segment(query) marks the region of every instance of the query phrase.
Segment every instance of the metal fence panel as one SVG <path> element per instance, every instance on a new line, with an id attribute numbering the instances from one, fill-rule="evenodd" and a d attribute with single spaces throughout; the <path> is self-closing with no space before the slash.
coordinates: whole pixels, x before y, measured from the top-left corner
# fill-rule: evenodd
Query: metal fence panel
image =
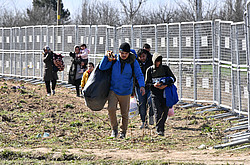
<path id="1" fill-rule="evenodd" d="M 86 25 L 87 26 L 83 26 L 79 25 L 78 27 L 77 38 L 77 45 L 86 44 L 88 47 L 90 43 L 90 38 L 89 40 L 90 34 L 90 26 Z M 74 49 L 70 50 L 70 51 L 74 51 L 72 50 Z"/>
<path id="2" fill-rule="evenodd" d="M 149 51 L 153 52 L 157 51 L 156 44 L 155 45 L 156 41 L 155 39 L 156 35 L 155 30 L 156 30 L 156 26 L 154 25 L 146 25 L 141 27 L 142 40 L 142 44 L 145 44 L 146 43 L 150 45 L 151 46 L 151 50 Z"/>
<path id="3" fill-rule="evenodd" d="M 115 35 L 116 37 L 116 31 L 115 27 L 108 27 L 108 35 L 106 40 L 107 44 L 106 42 L 106 48 L 107 46 L 106 50 L 112 50 L 114 52 L 117 47 L 116 46 L 116 40 Z"/>
<path id="4" fill-rule="evenodd" d="M 108 44 L 106 40 L 106 36 L 108 35 L 107 32 L 107 26 L 98 26 L 97 31 L 97 35 L 96 40 L 97 38 L 96 43 L 97 41 L 96 46 L 96 53 L 99 54 L 104 54 L 106 49 L 106 43 Z"/>
<path id="5" fill-rule="evenodd" d="M 72 51 L 74 47 L 77 43 L 76 40 L 77 42 L 76 33 L 76 26 L 71 25 L 69 26 L 70 25 L 62 27 L 63 29 L 62 36 L 64 44 L 64 49 L 63 47 L 64 51 L 63 49 L 64 52 L 68 52 Z"/>
<path id="6" fill-rule="evenodd" d="M 133 39 L 134 47 L 133 48 L 137 50 L 142 48 L 143 44 L 142 46 L 142 35 L 141 26 L 137 25 L 139 26 L 134 26 L 133 29 Z"/>
<path id="7" fill-rule="evenodd" d="M 61 52 L 61 51 L 63 52 L 65 47 L 66 51 L 67 50 L 68 44 L 68 42 L 65 46 L 64 48 L 63 45 L 65 41 L 63 34 L 63 32 L 64 32 L 69 30 L 63 26 L 55 26 L 54 29 L 55 36 L 54 39 L 55 43 L 54 44 L 55 46 L 54 51 Z M 72 40 L 74 39 L 70 40 L 73 42 Z M 66 29 L 68 30 L 65 30 Z"/>
<path id="8" fill-rule="evenodd" d="M 168 29 L 169 46 L 168 49 L 169 47 L 168 53 L 169 51 L 169 59 L 174 58 L 174 59 L 178 59 L 179 57 L 179 39 L 180 41 L 179 34 L 179 24 L 169 24 Z"/>
<path id="9" fill-rule="evenodd" d="M 193 60 L 193 50 L 194 52 L 193 47 L 193 23 L 182 23 L 181 26 L 181 49 L 182 55 L 181 53 L 181 58 Z"/>
<path id="10" fill-rule="evenodd" d="M 164 57 L 162 58 L 167 58 L 167 47 L 168 49 L 167 42 L 168 42 L 167 39 L 167 26 L 169 25 L 165 24 L 161 24 L 156 26 L 157 30 L 157 52 L 161 54 Z"/>

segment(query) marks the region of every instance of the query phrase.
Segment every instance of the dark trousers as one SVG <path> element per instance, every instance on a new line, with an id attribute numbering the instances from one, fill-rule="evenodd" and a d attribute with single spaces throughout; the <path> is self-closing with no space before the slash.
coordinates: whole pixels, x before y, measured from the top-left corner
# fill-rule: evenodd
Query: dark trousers
<path id="1" fill-rule="evenodd" d="M 52 90 L 55 90 L 56 84 L 56 80 L 52 80 L 50 81 L 45 81 L 46 89 L 47 93 L 51 93 L 50 82 L 52 82 Z"/>
<path id="2" fill-rule="evenodd" d="M 166 100 L 165 98 L 161 98 L 153 96 L 152 99 L 152 104 L 155 116 L 156 126 L 157 131 L 160 132 L 160 131 L 164 132 L 164 128 L 166 120 L 168 116 L 169 107 L 166 106 Z"/>
<path id="3" fill-rule="evenodd" d="M 75 79 L 75 83 L 77 96 L 80 96 L 80 92 L 79 88 L 81 84 L 81 79 L 77 79 L 76 81 Z"/>

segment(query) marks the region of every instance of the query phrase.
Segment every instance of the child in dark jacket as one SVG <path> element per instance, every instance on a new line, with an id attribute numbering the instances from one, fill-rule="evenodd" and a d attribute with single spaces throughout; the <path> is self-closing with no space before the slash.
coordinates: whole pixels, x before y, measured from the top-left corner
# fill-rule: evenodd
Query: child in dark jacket
<path id="1" fill-rule="evenodd" d="M 168 66 L 164 65 L 162 65 L 162 56 L 158 53 L 154 53 L 152 60 L 153 60 L 153 65 L 147 69 L 146 74 L 145 81 L 146 86 L 149 86 L 152 93 L 152 104 L 155 116 L 156 124 L 156 130 L 158 135 L 163 136 L 164 136 L 164 126 L 168 115 L 169 107 L 166 106 L 166 97 L 164 93 L 166 87 L 172 84 L 176 81 L 176 79 L 174 75 Z M 165 77 L 170 77 L 172 81 L 166 82 L 163 85 L 160 81 L 160 80 Z"/>

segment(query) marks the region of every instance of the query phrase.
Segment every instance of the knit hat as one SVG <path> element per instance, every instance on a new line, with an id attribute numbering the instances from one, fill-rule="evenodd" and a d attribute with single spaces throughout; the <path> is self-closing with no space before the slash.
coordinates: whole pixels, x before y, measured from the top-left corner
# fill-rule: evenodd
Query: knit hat
<path id="1" fill-rule="evenodd" d="M 128 52 L 130 52 L 130 45 L 129 44 L 125 42 L 126 43 L 122 43 L 120 46 L 119 51 Z"/>

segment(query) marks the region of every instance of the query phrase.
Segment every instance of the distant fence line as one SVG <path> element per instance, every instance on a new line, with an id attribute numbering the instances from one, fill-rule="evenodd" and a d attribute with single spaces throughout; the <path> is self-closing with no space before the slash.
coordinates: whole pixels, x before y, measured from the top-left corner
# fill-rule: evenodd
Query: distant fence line
<path id="1" fill-rule="evenodd" d="M 64 59 L 66 67 L 64 72 L 59 73 L 60 81 L 67 81 L 71 60 L 67 53 L 73 50 L 74 45 L 86 44 L 90 50 L 89 60 L 97 64 L 108 49 L 117 53 L 118 46 L 123 42 L 128 42 L 133 49 L 137 50 L 142 47 L 145 42 L 152 46 L 151 52 L 157 52 L 163 55 L 164 62 L 170 66 L 176 76 L 179 96 L 182 101 L 205 102 L 215 104 L 219 107 L 223 107 L 228 108 L 237 113 L 249 116 L 249 52 L 249 7 L 245 15 L 245 22 L 236 23 L 228 21 L 217 20 L 213 21 L 191 22 L 150 25 L 124 25 L 120 27 L 115 27 L 104 25 L 90 25 L 38 26 L 32 26 L 5 28 L 0 28 L 0 59 L 1 75 L 5 75 L 23 77 L 42 78 L 43 74 L 43 64 L 41 54 L 41 50 L 44 45 L 48 45 L 56 52 L 61 52 L 65 55 Z"/>

